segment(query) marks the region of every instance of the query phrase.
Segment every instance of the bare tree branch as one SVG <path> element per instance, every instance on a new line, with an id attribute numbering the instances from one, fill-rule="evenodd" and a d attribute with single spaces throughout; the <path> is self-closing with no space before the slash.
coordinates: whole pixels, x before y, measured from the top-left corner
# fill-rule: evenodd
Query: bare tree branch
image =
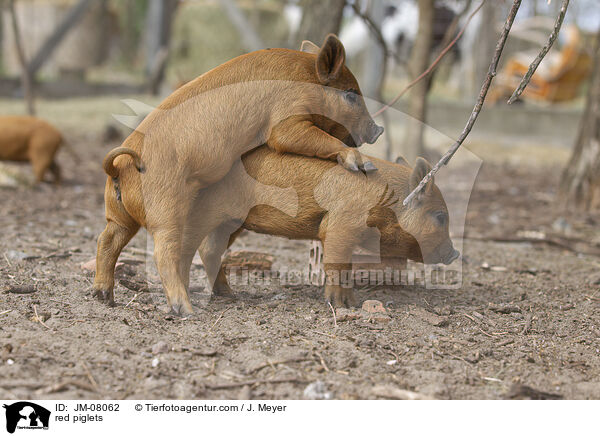
<path id="1" fill-rule="evenodd" d="M 557 37 L 563 22 L 569 4 L 569 0 L 563 0 L 558 16 L 554 25 L 554 28 L 546 44 L 534 60 L 530 65 L 528 71 L 522 79 L 519 85 L 506 103 L 511 104 L 517 100 L 523 92 L 541 62 L 551 48 Z"/>
<path id="2" fill-rule="evenodd" d="M 465 4 L 463 8 L 459 13 L 455 15 L 452 21 L 448 27 L 440 44 L 441 47 L 445 47 L 447 45 L 451 42 L 452 35 L 454 35 L 457 27 L 460 21 L 463 17 L 469 10 L 472 4 L 472 0 L 466 0 Z"/>
<path id="3" fill-rule="evenodd" d="M 232 24 L 233 24 L 240 36 L 242 45 L 249 51 L 255 51 L 264 48 L 265 46 L 259 35 L 253 28 L 237 5 L 233 0 L 220 0 L 220 4 L 227 14 Z"/>
<path id="4" fill-rule="evenodd" d="M 24 96 L 26 102 L 29 115 L 35 115 L 35 110 L 33 92 L 32 76 L 29 72 L 26 58 L 22 43 L 21 35 L 15 9 L 15 0 L 10 0 L 8 5 L 11 17 L 13 31 L 16 50 L 21 69 L 21 79 Z"/>
<path id="5" fill-rule="evenodd" d="M 69 10 L 50 36 L 38 50 L 31 60 L 27 68 L 30 76 L 34 77 L 37 72 L 51 56 L 55 50 L 60 44 L 69 32 L 81 19 L 92 4 L 99 0 L 81 0 Z"/>
<path id="6" fill-rule="evenodd" d="M 482 7 L 486 0 L 482 0 L 481 4 L 471 13 L 461 30 L 455 37 L 440 53 L 430 66 L 419 76 L 408 84 L 405 88 L 383 107 L 376 112 L 373 116 L 377 116 L 381 114 L 396 103 L 403 95 L 420 81 L 432 72 L 443 58 L 452 48 L 460 38 L 473 17 Z"/>
<path id="7" fill-rule="evenodd" d="M 405 206 L 418 194 L 440 169 L 442 165 L 446 165 L 462 144 L 470 132 L 481 110 L 492 81 L 497 73 L 497 67 L 508 36 L 516 15 L 521 4 L 521 0 L 514 0 L 513 4 L 511 8 L 505 23 L 486 77 L 482 86 L 479 96 L 467 123 L 465 127 L 457 140 L 432 169 L 421 181 L 417 187 L 404 199 L 403 204 Z"/>
<path id="8" fill-rule="evenodd" d="M 391 50 L 389 48 L 385 40 L 381 31 L 370 16 L 368 14 L 361 12 L 360 8 L 356 2 L 351 5 L 355 14 L 363 20 L 367 24 L 373 35 L 374 35 L 384 52 L 384 56 L 386 59 L 392 56 Z"/>

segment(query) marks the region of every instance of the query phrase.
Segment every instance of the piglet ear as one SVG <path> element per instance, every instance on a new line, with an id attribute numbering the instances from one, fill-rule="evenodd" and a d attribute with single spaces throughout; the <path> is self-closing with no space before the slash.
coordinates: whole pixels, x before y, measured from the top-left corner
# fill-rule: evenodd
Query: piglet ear
<path id="1" fill-rule="evenodd" d="M 318 54 L 320 50 L 320 47 L 308 40 L 304 40 L 301 44 L 300 51 L 312 54 Z"/>
<path id="2" fill-rule="evenodd" d="M 414 168 L 411 174 L 409 182 L 410 191 L 414 190 L 418 185 L 423 178 L 431 171 L 432 167 L 430 163 L 425 159 L 421 157 L 418 157 Z M 424 191 L 429 190 L 434 183 L 433 177 L 431 180 L 429 180 L 424 189 Z"/>
<path id="3" fill-rule="evenodd" d="M 333 34 L 329 34 L 326 38 L 318 53 L 316 63 L 316 69 L 318 77 L 321 83 L 325 85 L 337 79 L 341 74 L 345 61 L 345 50 L 343 45 L 339 39 Z"/>

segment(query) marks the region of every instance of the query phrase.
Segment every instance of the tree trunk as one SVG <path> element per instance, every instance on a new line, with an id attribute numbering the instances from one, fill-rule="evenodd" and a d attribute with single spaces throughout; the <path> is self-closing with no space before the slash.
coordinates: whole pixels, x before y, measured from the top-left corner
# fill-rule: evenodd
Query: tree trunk
<path id="1" fill-rule="evenodd" d="M 585 110 L 583 115 L 577 140 L 569 162 L 563 172 L 560 189 L 561 199 L 565 205 L 573 205 L 578 208 L 588 210 L 600 207 L 600 30 L 595 38 L 594 65 Z"/>
<path id="2" fill-rule="evenodd" d="M 52 55 L 66 36 L 84 16 L 86 12 L 92 4 L 98 0 L 81 0 L 69 10 L 54 31 L 48 38 L 33 57 L 27 67 L 29 75 L 33 78 L 39 70 Z"/>
<path id="3" fill-rule="evenodd" d="M 236 29 L 240 37 L 241 43 L 248 52 L 259 50 L 265 48 L 265 45 L 256 31 L 254 25 L 247 19 L 234 0 L 220 0 L 220 4 L 227 14 L 229 19 Z"/>
<path id="4" fill-rule="evenodd" d="M 347 0 L 330 0 L 326 1 L 320 0 L 302 0 L 301 3 L 303 14 L 298 32 L 296 48 L 299 48 L 302 40 L 310 40 L 320 46 L 328 33 L 339 33 L 344 7 Z"/>
<path id="5" fill-rule="evenodd" d="M 9 8 L 11 17 L 12 27 L 17 54 L 21 69 L 21 83 L 28 114 L 32 116 L 36 114 L 34 102 L 33 87 L 33 75 L 30 74 L 22 42 L 18 19 L 15 9 L 15 0 L 9 0 Z"/>
<path id="6" fill-rule="evenodd" d="M 489 61 L 493 56 L 498 38 L 499 34 L 495 26 L 498 9 L 500 7 L 499 2 L 488 1 L 483 6 L 481 12 L 481 19 L 478 31 L 477 39 L 474 45 L 474 52 L 472 55 L 475 63 L 474 68 L 474 81 L 471 85 L 470 94 L 473 99 L 478 95 L 482 84 L 484 82 L 489 70 Z"/>
<path id="7" fill-rule="evenodd" d="M 388 61 L 385 48 L 375 35 L 370 30 L 368 47 L 364 62 L 364 76 L 361 88 L 363 95 L 378 102 L 383 102 L 383 86 L 387 73 L 387 65 Z M 369 5 L 370 7 L 367 12 L 373 24 L 381 31 L 382 26 L 385 16 L 385 3 L 381 1 L 374 1 Z M 384 111 L 382 114 L 382 121 L 385 128 L 384 135 L 385 140 L 384 147 L 384 158 L 390 162 L 392 159 L 391 129 L 389 125 L 388 114 Z"/>
<path id="8" fill-rule="evenodd" d="M 424 154 L 424 124 L 426 121 L 426 104 L 427 96 L 430 86 L 430 79 L 427 78 L 417 83 L 411 90 L 409 95 L 408 114 L 411 118 L 407 122 L 407 126 L 403 149 L 403 155 L 410 162 L 414 162 L 417 156 Z M 419 12 L 419 23 L 417 36 L 413 47 L 411 53 L 408 66 L 409 72 L 413 79 L 427 69 L 429 62 L 432 48 L 434 17 L 434 0 L 418 0 Z"/>
<path id="9" fill-rule="evenodd" d="M 151 93 L 157 95 L 163 79 L 169 52 L 169 46 L 172 22 L 177 5 L 177 0 L 150 0 L 147 16 L 146 33 L 145 41 L 146 49 L 146 73 L 148 80 L 148 87 Z"/>

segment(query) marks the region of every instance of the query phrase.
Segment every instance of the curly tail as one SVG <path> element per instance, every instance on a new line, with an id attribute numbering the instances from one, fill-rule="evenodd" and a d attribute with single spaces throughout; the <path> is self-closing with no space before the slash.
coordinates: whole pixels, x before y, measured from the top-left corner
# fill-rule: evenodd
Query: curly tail
<path id="1" fill-rule="evenodd" d="M 118 169 L 112 164 L 115 158 L 121 155 L 128 155 L 132 157 L 137 170 L 141 173 L 145 173 L 145 168 L 141 159 L 139 155 L 133 150 L 129 148 L 123 147 L 117 147 L 109 152 L 104 159 L 103 164 L 104 171 L 112 178 L 117 178 L 119 175 Z"/>

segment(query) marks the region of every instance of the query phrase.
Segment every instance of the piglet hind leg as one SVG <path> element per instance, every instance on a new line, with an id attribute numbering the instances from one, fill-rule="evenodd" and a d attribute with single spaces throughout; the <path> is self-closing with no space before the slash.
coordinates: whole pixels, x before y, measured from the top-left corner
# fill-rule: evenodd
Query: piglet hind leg
<path id="1" fill-rule="evenodd" d="M 181 267 L 182 261 L 182 236 L 180 231 L 173 227 L 169 230 L 164 230 L 153 232 L 154 244 L 154 254 L 157 268 L 166 294 L 167 302 L 173 313 L 180 315 L 187 315 L 193 313 L 193 309 L 188 294 L 186 286 L 187 280 L 183 280 Z"/>
<path id="2" fill-rule="evenodd" d="M 354 283 L 351 260 L 353 249 L 356 244 L 352 237 L 345 235 L 337 234 L 330 232 L 323 241 L 324 257 L 324 268 L 326 277 L 325 290 L 325 299 L 335 307 L 354 307 L 358 305 L 353 291 Z"/>
<path id="3" fill-rule="evenodd" d="M 326 283 L 325 286 L 325 300 L 335 307 L 357 307 L 357 301 L 354 294 L 352 279 L 352 264 L 325 264 Z"/>
<path id="4" fill-rule="evenodd" d="M 228 283 L 221 259 L 224 252 L 230 246 L 241 231 L 241 229 L 234 230 L 232 226 L 223 225 L 206 237 L 199 249 L 199 253 L 202 259 L 206 272 L 208 285 L 212 290 L 212 295 L 215 296 L 225 297 L 231 299 L 236 299 L 233 291 Z"/>
<path id="5" fill-rule="evenodd" d="M 114 305 L 114 271 L 117 260 L 122 250 L 131 239 L 137 232 L 140 227 L 136 225 L 124 226 L 112 221 L 108 221 L 105 229 L 98 238 L 98 244 L 96 262 L 96 273 L 92 289 L 92 294 L 100 300 L 107 303 L 110 307 Z"/>

